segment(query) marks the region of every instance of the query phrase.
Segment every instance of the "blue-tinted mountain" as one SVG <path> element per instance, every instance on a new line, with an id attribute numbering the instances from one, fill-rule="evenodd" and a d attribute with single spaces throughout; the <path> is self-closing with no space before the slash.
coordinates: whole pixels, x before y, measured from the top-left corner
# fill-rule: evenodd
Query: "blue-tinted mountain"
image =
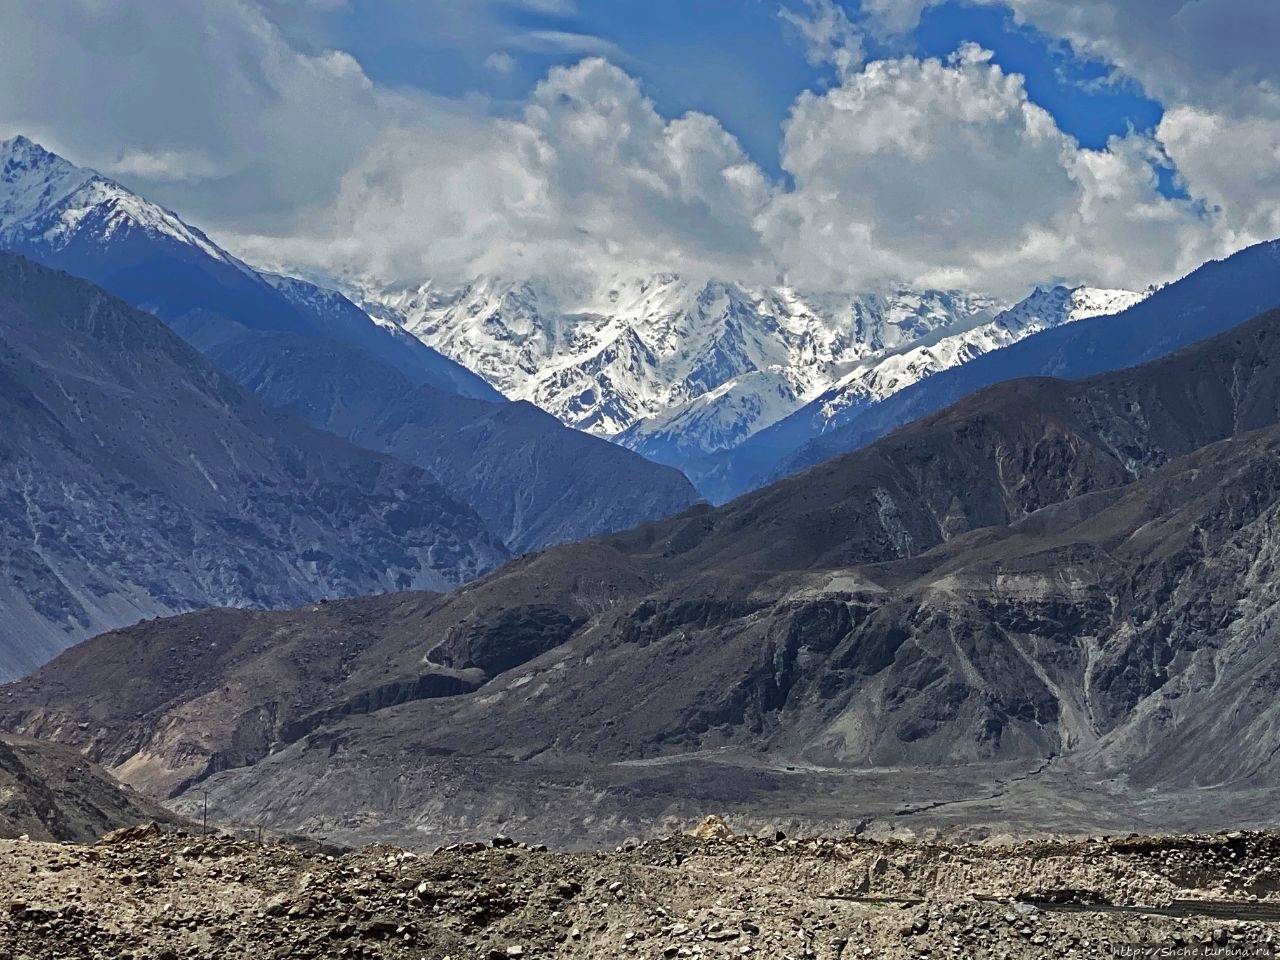
<path id="1" fill-rule="evenodd" d="M 0 245 L 90 279 L 158 317 L 242 383 L 318 427 L 433 471 L 454 497 L 472 507 L 513 551 L 522 552 L 631 526 L 675 513 L 697 501 L 697 493 L 679 471 L 651 463 L 636 453 L 574 431 L 527 404 L 509 404 L 492 386 L 394 324 L 381 325 L 341 294 L 298 279 L 256 272 L 173 214 L 21 137 L 0 144 Z"/>
<path id="2" fill-rule="evenodd" d="M 279 607 L 321 598 L 416 588 L 445 591 L 506 561 L 509 552 L 470 507 L 453 497 L 427 471 L 356 447 L 273 408 L 233 382 L 156 318 L 88 283 L 6 252 L 0 254 L 0 605 L 0 677 L 18 676 L 84 637 L 147 617 L 212 606 Z"/>
<path id="3" fill-rule="evenodd" d="M 549 414 L 526 402 L 493 402 L 450 395 L 425 384 L 414 384 L 371 357 L 355 354 L 330 341 L 284 333 L 245 332 L 205 345 L 197 332 L 192 339 L 223 371 L 270 403 L 357 444 L 429 470 L 454 496 L 470 505 L 513 552 L 520 553 L 627 528 L 644 521 L 678 514 L 699 500 L 697 492 L 682 474 L 609 442 L 566 427 Z"/>
<path id="4" fill-rule="evenodd" d="M 389 363 L 410 380 L 469 397 L 495 400 L 501 396 L 481 379 L 415 339 L 383 329 L 347 299 L 308 283 L 259 274 L 174 214 L 89 169 L 80 168 L 22 136 L 0 142 L 0 246 L 90 280 L 110 292 L 176 326 L 196 316 L 227 319 L 255 330 L 283 331 L 335 340 Z"/>

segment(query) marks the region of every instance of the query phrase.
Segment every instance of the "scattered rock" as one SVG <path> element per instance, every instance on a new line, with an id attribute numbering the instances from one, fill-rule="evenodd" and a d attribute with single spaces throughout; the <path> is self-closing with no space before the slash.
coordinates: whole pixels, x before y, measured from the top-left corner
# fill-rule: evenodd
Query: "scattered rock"
<path id="1" fill-rule="evenodd" d="M 724 840 L 731 839 L 735 836 L 732 831 L 720 816 L 713 814 L 706 817 L 685 835 L 701 840 Z"/>

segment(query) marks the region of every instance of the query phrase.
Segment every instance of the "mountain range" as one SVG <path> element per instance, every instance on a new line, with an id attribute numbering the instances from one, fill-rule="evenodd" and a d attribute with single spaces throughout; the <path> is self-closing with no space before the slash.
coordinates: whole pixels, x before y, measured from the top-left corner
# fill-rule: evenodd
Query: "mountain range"
<path id="1" fill-rule="evenodd" d="M 75 166 L 23 137 L 0 143 L 0 246 L 89 280 L 158 317 L 242 383 L 316 427 L 429 470 L 453 497 L 475 510 L 509 550 L 520 552 L 619 529 L 685 509 L 699 497 L 678 471 L 651 463 L 620 447 L 567 428 L 527 404 L 511 403 L 485 381 L 394 325 L 379 324 L 342 294 L 297 279 L 255 271 L 175 215 L 92 171 Z"/>
<path id="2" fill-rule="evenodd" d="M 1200 826 L 1247 807 L 1280 776 L 1274 705 L 1280 475 L 1280 242 L 1261 244 L 1144 293 L 1050 285 L 1013 306 L 952 290 L 825 294 L 666 275 L 599 285 L 484 279 L 456 288 L 328 287 L 248 266 L 173 214 L 18 137 L 0 146 L 0 313 L 0 681 L 0 730 L 69 747 L 180 814 L 208 796 L 217 818 L 348 841 L 437 839 L 521 826 L 570 843 L 625 839 L 637 823 L 729 801 L 759 817 L 799 806 L 856 829 L 850 809 L 864 802 L 880 819 L 944 808 L 1042 824 L 1081 790 L 1112 799 L 1089 823 L 1142 823 L 1157 790 L 1164 816 Z M 0 743 L 0 776 L 30 778 Z"/>
<path id="3" fill-rule="evenodd" d="M 895 289 L 869 294 L 813 293 L 664 275 L 640 279 L 616 279 L 595 289 L 577 289 L 563 283 L 482 279 L 455 289 L 428 284 L 418 289 L 386 291 L 366 286 L 354 294 L 376 314 L 476 372 L 507 395 L 535 403 L 569 425 L 613 440 L 656 461 L 676 466 L 699 483 L 709 455 L 722 455 L 787 417 L 804 418 L 818 434 L 842 420 L 849 407 L 871 404 L 928 376 L 1047 329 L 1127 307 L 1145 296 L 1127 291 L 1055 288 L 1040 291 L 1006 311 L 990 298 L 953 291 Z M 710 485 L 702 493 L 724 500 Z"/>
<path id="4" fill-rule="evenodd" d="M 1040 332 L 1127 308 L 1151 293 L 1057 287 L 1039 290 L 1008 310 L 987 296 L 899 288 L 871 294 L 811 293 L 668 275 L 614 281 L 578 290 L 566 283 L 485 279 L 447 290 L 434 284 L 389 291 L 367 283 L 351 291 L 367 311 L 333 289 L 249 267 L 179 217 L 19 136 L 0 145 L 0 245 L 85 277 L 157 315 L 243 382 L 320 428 L 436 471 L 450 492 L 475 508 L 510 548 L 518 552 L 616 530 L 681 509 L 697 498 L 681 478 L 580 436 L 583 430 L 682 471 L 713 501 L 721 502 L 786 472 L 804 443 L 837 433 L 899 392 Z M 559 466 L 569 460 L 593 465 L 580 476 Z M 360 382 L 335 364 L 341 359 L 364 373 Z M 288 371 L 272 361 L 289 342 Z M 575 429 L 561 432 L 532 406 Z M 487 446 L 456 442 L 460 436 L 487 437 Z M 524 452 L 508 458 L 492 454 L 513 445 Z M 541 491 L 521 489 L 527 477 L 537 477 Z M 603 494 L 609 479 L 621 484 L 617 495 Z M 503 395 L 527 405 L 510 410 Z"/>
<path id="5" fill-rule="evenodd" d="M 369 452 L 306 426 L 241 389 L 151 314 L 137 310 L 91 284 L 9 253 L 0 253 L 0 410 L 5 426 L 0 448 L 0 677 L 19 676 L 83 637 L 140 619 L 213 605 L 289 606 L 311 599 L 410 588 L 446 589 L 487 571 L 511 555 L 471 508 L 455 499 L 427 471 Z"/>
<path id="6" fill-rule="evenodd" d="M 559 818 L 590 817 L 596 794 L 575 792 L 568 769 L 621 777 L 636 764 L 673 763 L 687 756 L 723 770 L 748 794 L 759 762 L 823 771 L 899 769 L 910 779 L 955 764 L 1022 764 L 1028 778 L 1057 771 L 1091 784 L 1114 780 L 1171 791 L 1274 783 L 1276 678 L 1267 665 L 1275 642 L 1275 554 L 1280 507 L 1280 311 L 1145 365 L 1074 382 L 1040 377 L 991 386 L 872 444 L 729 504 L 526 557 L 448 595 L 410 594 L 310 607 L 286 614 L 219 611 L 129 628 L 86 642 L 0 694 L 3 727 L 80 746 L 131 784 L 178 803 L 200 782 L 225 816 L 362 837 L 393 834 L 440 806 L 430 789 L 383 790 L 397 770 L 431 770 L 450 784 L 457 810 L 481 803 L 484 769 L 558 784 Z M 121 674 L 103 692 L 103 669 Z"/>
<path id="7" fill-rule="evenodd" d="M 915 419 L 937 411 L 983 387 L 1019 377 L 1042 376 L 1077 378 L 1142 363 L 1234 326 L 1280 303 L 1280 242 L 1266 242 L 1244 249 L 1221 261 L 1208 262 L 1179 281 L 1148 293 L 1145 299 L 1116 314 L 1103 315 L 1045 332 L 974 358 L 870 403 L 848 405 L 831 416 L 809 417 L 803 411 L 754 436 L 735 449 L 701 464 L 696 475 L 703 490 L 715 500 L 728 498 L 860 447 Z"/>

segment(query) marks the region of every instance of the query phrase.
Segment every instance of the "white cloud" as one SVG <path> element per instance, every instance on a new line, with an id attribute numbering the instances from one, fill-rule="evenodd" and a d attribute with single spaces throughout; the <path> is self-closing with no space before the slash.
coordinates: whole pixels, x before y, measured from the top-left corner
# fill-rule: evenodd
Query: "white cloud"
<path id="1" fill-rule="evenodd" d="M 519 49 L 543 53 L 573 55 L 612 56 L 618 53 L 617 47 L 612 43 L 594 35 L 565 31 L 544 29 L 526 31 L 512 36 L 507 40 L 510 45 Z"/>
<path id="2" fill-rule="evenodd" d="M 183 182 L 202 181 L 217 177 L 224 172 L 214 160 L 199 151 L 165 150 L 152 152 L 135 149 L 126 149 L 120 153 L 116 159 L 100 166 L 100 171 L 116 177 L 134 177 L 163 182 Z"/>
<path id="3" fill-rule="evenodd" d="M 408 282 L 432 275 L 460 278 L 477 273 L 595 273 L 623 268 L 645 271 L 682 267 L 713 272 L 755 270 L 760 251 L 751 220 L 768 199 L 768 184 L 731 136 L 712 118 L 695 114 L 671 121 L 661 117 L 630 76 L 598 57 L 554 71 L 536 89 L 521 118 L 487 121 L 433 116 L 386 132 L 344 181 L 337 204 L 307 223 L 296 243 L 241 238 L 241 245 L 252 253 L 291 251 L 295 259 L 319 260 L 339 272 L 368 272 Z"/>
<path id="4" fill-rule="evenodd" d="M 573 14 L 576 10 L 576 3 L 572 0 L 510 0 L 511 6 L 519 6 L 540 13 L 564 16 Z"/>
<path id="5" fill-rule="evenodd" d="M 1212 248 L 1219 253 L 1280 235 L 1280 60 L 1275 55 L 1275 38 L 1280 35 L 1280 3 L 1268 0 L 1042 0 L 974 0 L 1010 9 L 1018 20 L 1069 42 L 1076 53 L 1110 64 L 1166 107 L 1166 115 L 1154 134 L 1159 152 L 1178 170 L 1180 186 L 1212 213 L 1216 241 Z M 920 9 L 944 0 L 867 0 L 864 6 L 883 30 L 907 30 L 917 22 Z"/>
<path id="6" fill-rule="evenodd" d="M 494 52 L 487 57 L 484 62 L 484 66 L 488 69 L 496 73 L 507 75 L 511 74 L 516 68 L 516 60 L 509 53 L 503 52 Z"/>
<path id="7" fill-rule="evenodd" d="M 862 0 L 861 9 L 878 33 L 905 33 L 913 29 L 919 22 L 922 11 L 932 4 L 935 0 Z"/>
<path id="8" fill-rule="evenodd" d="M 805 94 L 798 100 L 786 130 L 782 161 L 796 187 L 776 200 L 760 223 L 766 242 L 800 285 L 835 285 L 851 273 L 862 282 L 903 277 L 932 284 L 976 287 L 1003 292 L 1016 290 L 1031 277 L 1088 277 L 1095 282 L 1119 285 L 1192 265 L 1179 243 L 1192 247 L 1205 228 L 1191 205 L 1167 201 L 1156 192 L 1149 145 L 1136 136 L 1114 141 L 1106 152 L 1088 152 L 1060 131 L 1050 114 L 1030 101 L 1020 76 L 1005 74 L 980 47 L 966 46 L 949 62 L 909 58 L 875 62 L 823 95 Z M 1137 264 L 1129 247 L 1138 242 L 1155 248 L 1159 262 Z"/>
<path id="9" fill-rule="evenodd" d="M 798 8 L 784 6 L 779 9 L 779 17 L 796 31 L 805 45 L 807 58 L 814 65 L 831 64 L 842 75 L 857 67 L 863 60 L 862 37 L 853 25 L 844 9 L 831 0 L 801 0 L 802 6 Z"/>
<path id="10" fill-rule="evenodd" d="M 168 4 L 160 17 L 152 0 L 52 0 L 46 3 L 0 0 L 0 117 L 7 128 L 21 130 L 78 160 L 131 176 L 161 200 L 215 226 L 232 219 L 261 227 L 282 225 L 300 206 L 331 195 L 340 177 L 359 159 L 365 144 L 413 106 L 404 97 L 374 86 L 350 56 L 337 50 L 309 56 L 292 48 L 258 5 L 247 0 L 184 0 Z M 161 159 L 201 158 L 176 181 Z M 205 178 L 196 191 L 188 181 Z"/>
<path id="11" fill-rule="evenodd" d="M 1179 172 L 1182 188 L 1213 211 L 1222 247 L 1229 248 L 1280 235 L 1280 66 L 1273 45 L 1280 32 L 1280 4 L 1265 0 L 1083 0 L 1069 5 L 1040 0 L 1004 0 L 1023 21 L 1068 39 L 1077 50 L 1113 63 L 1166 106 L 1166 114 L 1155 133 L 1160 145 Z"/>

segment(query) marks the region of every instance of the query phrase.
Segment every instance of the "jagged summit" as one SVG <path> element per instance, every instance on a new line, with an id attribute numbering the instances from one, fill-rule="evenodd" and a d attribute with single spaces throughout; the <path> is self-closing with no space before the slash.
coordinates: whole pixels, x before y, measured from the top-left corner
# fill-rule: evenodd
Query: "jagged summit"
<path id="1" fill-rule="evenodd" d="M 386 292 L 365 288 L 363 298 L 429 345 L 475 371 L 508 396 L 531 401 L 569 425 L 613 439 L 653 459 L 687 469 L 701 457 L 733 448 L 805 407 L 818 419 L 850 403 L 885 396 L 928 375 L 1055 325 L 1126 307 L 1143 296 L 1129 291 L 1049 288 L 1008 309 L 991 298 L 959 292 L 898 287 L 868 293 L 817 293 L 666 274 L 639 278 L 617 278 L 586 289 L 530 279 L 481 278 L 452 289 L 430 282 L 419 288 Z"/>
<path id="2" fill-rule="evenodd" d="M 106 242 L 135 230 L 193 247 L 209 257 L 250 271 L 248 267 L 213 243 L 204 233 L 184 223 L 175 213 L 136 195 L 118 183 L 90 169 L 78 166 L 22 135 L 0 142 L 0 236 L 9 244 L 19 239 L 56 250 L 70 245 L 83 230 Z"/>

